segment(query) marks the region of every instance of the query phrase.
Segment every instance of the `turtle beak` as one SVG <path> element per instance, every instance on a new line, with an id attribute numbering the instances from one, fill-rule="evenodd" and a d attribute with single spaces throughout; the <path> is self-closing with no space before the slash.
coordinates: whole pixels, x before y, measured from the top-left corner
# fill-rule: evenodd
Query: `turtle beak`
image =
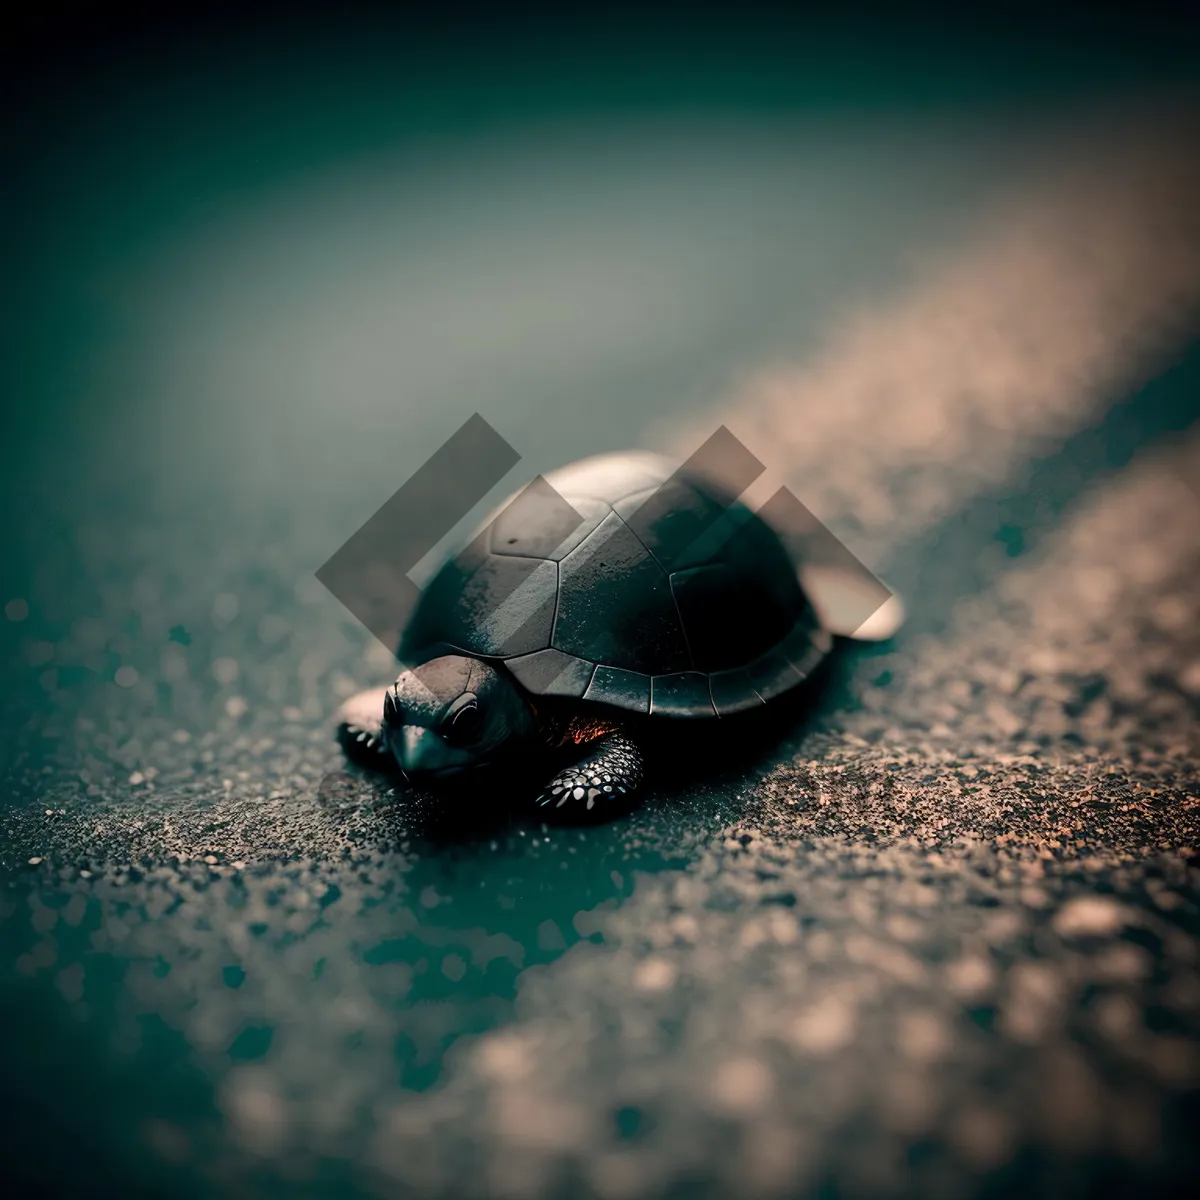
<path id="1" fill-rule="evenodd" d="M 426 774 L 444 769 L 449 765 L 446 744 L 433 731 L 418 725 L 407 724 L 389 737 L 389 744 L 403 771 L 410 775 Z"/>

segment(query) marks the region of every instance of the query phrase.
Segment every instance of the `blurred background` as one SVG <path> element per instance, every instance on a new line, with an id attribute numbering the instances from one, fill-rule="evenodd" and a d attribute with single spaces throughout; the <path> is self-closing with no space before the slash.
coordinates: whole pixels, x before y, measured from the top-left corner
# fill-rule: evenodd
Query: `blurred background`
<path id="1" fill-rule="evenodd" d="M 0 590 L 2 843 L 0 970 L 7 1156 L 19 1194 L 846 1195 L 1181 1193 L 1191 1174 L 1200 1071 L 1197 893 L 1198 697 L 1200 179 L 1196 24 L 1159 9 L 775 12 L 402 12 L 172 10 L 62 3 L 18 14 L 4 52 Z M 523 458 L 477 512 L 539 471 L 602 450 L 647 447 L 685 455 L 724 422 L 767 464 L 762 496 L 784 483 L 906 599 L 911 621 L 895 643 L 839 659 L 819 710 L 765 762 L 648 803 L 614 826 L 564 833 L 506 817 L 488 830 L 460 830 L 341 763 L 328 722 L 342 696 L 387 676 L 391 658 L 314 579 L 313 572 L 475 411 Z"/>

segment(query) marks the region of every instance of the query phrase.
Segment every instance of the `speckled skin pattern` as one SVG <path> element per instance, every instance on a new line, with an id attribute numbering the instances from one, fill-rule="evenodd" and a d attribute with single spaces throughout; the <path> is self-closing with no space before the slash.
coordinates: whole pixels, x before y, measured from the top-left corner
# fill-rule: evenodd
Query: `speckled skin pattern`
<path id="1" fill-rule="evenodd" d="M 64 481 L 21 510 L 22 609 L 0 622 L 6 677 L 1 693 L 0 992 L 6 1179 L 20 1195 L 569 1197 L 965 1197 L 1189 1194 L 1197 1174 L 1200 1079 L 1200 593 L 1198 359 L 1145 361 L 1098 396 L 1093 368 L 1143 318 L 1163 266 L 1140 239 L 1173 224 L 1120 197 L 1144 178 L 1116 161 L 1100 186 L 1052 193 L 1017 254 L 966 255 L 943 289 L 899 298 L 920 353 L 871 355 L 874 335 L 842 356 L 850 375 L 867 361 L 889 410 L 889 438 L 850 437 L 854 404 L 837 405 L 841 441 L 794 446 L 794 486 L 857 545 L 891 547 L 887 578 L 906 599 L 912 619 L 896 643 L 836 658 L 818 710 L 767 752 L 686 786 L 664 782 L 633 815 L 586 829 L 546 828 L 497 804 L 469 820 L 421 792 L 399 804 L 388 779 L 347 767 L 329 732 L 334 707 L 391 663 L 311 580 L 312 570 L 355 522 L 291 490 L 260 506 L 212 491 L 202 503 L 72 499 Z M 1052 359 L 1053 430 L 1040 391 L 1013 371 L 1085 328 L 1074 357 Z M 1039 270 L 1062 283 L 1048 320 Z M 802 397 L 786 410 L 787 428 L 809 429 Z M 1166 256 L 1177 279 L 1191 278 L 1174 243 Z M 923 397 L 937 397 L 943 422 L 926 422 Z"/>
<path id="2" fill-rule="evenodd" d="M 634 803 L 643 775 L 642 754 L 632 738 L 622 730 L 616 729 L 581 742 L 581 758 L 559 772 L 536 799 L 536 805 L 556 816 L 571 814 L 586 819 L 594 815 L 618 812 Z"/>

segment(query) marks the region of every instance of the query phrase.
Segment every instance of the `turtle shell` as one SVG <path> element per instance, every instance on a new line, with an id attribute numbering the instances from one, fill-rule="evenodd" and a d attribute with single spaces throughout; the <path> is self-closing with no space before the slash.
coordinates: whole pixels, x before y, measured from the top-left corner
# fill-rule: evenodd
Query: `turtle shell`
<path id="1" fill-rule="evenodd" d="M 708 481 L 681 473 L 670 460 L 652 454 L 628 453 L 591 457 L 538 478 L 493 514 L 462 552 L 446 562 L 427 586 L 401 640 L 398 656 L 411 665 L 450 652 L 502 663 L 531 694 L 569 698 L 659 717 L 715 717 L 755 708 L 804 681 L 832 644 L 797 579 L 796 567 L 776 532 L 762 519 Z"/>

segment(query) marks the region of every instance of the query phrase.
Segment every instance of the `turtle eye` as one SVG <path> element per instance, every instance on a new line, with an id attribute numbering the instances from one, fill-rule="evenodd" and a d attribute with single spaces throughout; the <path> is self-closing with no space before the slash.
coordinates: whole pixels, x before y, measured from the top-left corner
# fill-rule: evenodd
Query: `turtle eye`
<path id="1" fill-rule="evenodd" d="M 482 717 L 478 705 L 474 700 L 456 710 L 443 725 L 442 732 L 444 738 L 453 745 L 467 745 L 477 738 L 482 728 Z"/>

